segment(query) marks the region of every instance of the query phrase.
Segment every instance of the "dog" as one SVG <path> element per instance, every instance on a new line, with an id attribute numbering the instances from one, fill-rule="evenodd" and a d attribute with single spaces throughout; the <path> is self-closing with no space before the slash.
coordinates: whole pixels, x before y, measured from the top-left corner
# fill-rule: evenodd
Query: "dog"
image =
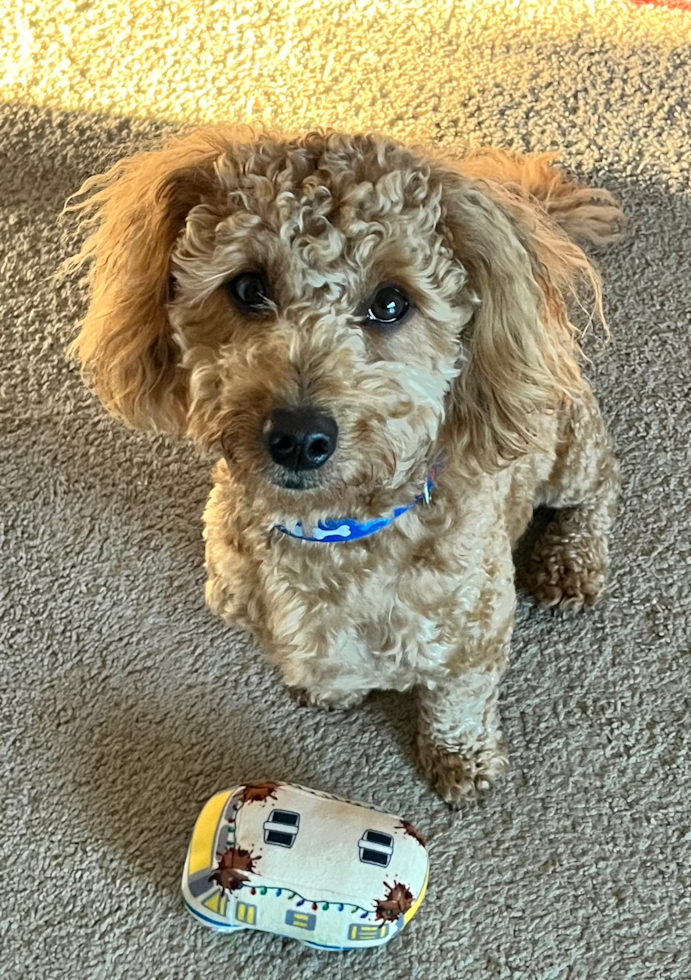
<path id="1" fill-rule="evenodd" d="M 86 265 L 91 302 L 72 349 L 105 409 L 131 426 L 191 439 L 218 459 L 204 516 L 208 606 L 226 622 L 250 631 L 300 698 L 316 706 L 353 708 L 373 689 L 416 690 L 419 710 L 418 751 L 421 769 L 436 792 L 455 808 L 495 783 L 508 766 L 498 707 L 498 687 L 507 663 L 516 599 L 512 552 L 539 505 L 555 510 L 530 559 L 528 585 L 540 605 L 568 613 L 593 602 L 603 587 L 619 484 L 618 469 L 596 400 L 582 373 L 579 336 L 570 308 L 602 318 L 600 280 L 580 244 L 603 245 L 617 237 L 622 213 L 609 193 L 580 185 L 565 174 L 551 155 L 525 156 L 490 149 L 452 152 L 403 145 L 381 136 L 319 131 L 292 137 L 212 126 L 116 163 L 105 175 L 89 179 L 71 204 L 89 224 L 89 235 L 72 265 Z"/>

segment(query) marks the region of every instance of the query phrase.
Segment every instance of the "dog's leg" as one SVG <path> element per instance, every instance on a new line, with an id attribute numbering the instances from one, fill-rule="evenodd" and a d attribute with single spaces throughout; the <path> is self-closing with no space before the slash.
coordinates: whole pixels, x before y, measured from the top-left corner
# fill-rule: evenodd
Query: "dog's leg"
<path id="1" fill-rule="evenodd" d="M 358 706 L 363 702 L 370 690 L 343 690 L 331 688 L 309 688 L 290 686 L 288 690 L 292 697 L 303 707 L 314 707 L 329 711 L 345 711 Z"/>
<path id="2" fill-rule="evenodd" d="M 258 583 L 257 562 L 252 553 L 241 547 L 231 519 L 233 511 L 228 502 L 229 495 L 227 471 L 219 464 L 214 473 L 216 481 L 210 494 L 204 514 L 205 566 L 207 574 L 205 589 L 206 602 L 210 610 L 231 626 L 246 630 L 262 643 L 266 616 Z"/>
<path id="3" fill-rule="evenodd" d="M 531 558 L 528 571 L 528 586 L 540 605 L 562 613 L 574 612 L 595 601 L 603 586 L 608 565 L 608 534 L 614 519 L 619 487 L 619 472 L 597 404 L 591 392 L 587 391 L 584 398 L 573 404 L 566 419 L 563 443 L 551 476 L 540 492 L 538 503 L 557 509 L 557 514 L 539 538 Z"/>
<path id="4" fill-rule="evenodd" d="M 465 801 L 490 788 L 504 773 L 508 764 L 507 750 L 502 735 L 498 704 L 498 691 L 501 669 L 476 667 L 468 670 L 452 680 L 418 690 L 419 710 L 418 754 L 423 771 L 433 788 L 450 805 L 458 807 Z"/>

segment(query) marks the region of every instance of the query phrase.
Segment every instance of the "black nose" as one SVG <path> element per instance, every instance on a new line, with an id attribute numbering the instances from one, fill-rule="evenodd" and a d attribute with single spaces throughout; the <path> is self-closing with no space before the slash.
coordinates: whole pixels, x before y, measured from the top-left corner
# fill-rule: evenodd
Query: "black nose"
<path id="1" fill-rule="evenodd" d="M 330 458 L 336 448 L 338 433 L 337 424 L 332 417 L 309 407 L 300 407 L 293 409 L 277 409 L 270 414 L 264 425 L 263 433 L 264 445 L 274 461 L 288 469 L 297 470 L 307 470 L 319 468 Z"/>

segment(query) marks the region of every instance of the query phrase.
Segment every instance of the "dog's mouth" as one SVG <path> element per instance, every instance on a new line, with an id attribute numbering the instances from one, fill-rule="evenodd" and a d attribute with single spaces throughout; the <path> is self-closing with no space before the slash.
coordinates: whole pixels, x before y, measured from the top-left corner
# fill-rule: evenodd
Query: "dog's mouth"
<path id="1" fill-rule="evenodd" d="M 275 486 L 285 490 L 299 492 L 315 487 L 314 480 L 309 480 L 307 474 L 296 471 L 289 471 L 287 472 L 275 475 L 269 478 L 269 481 Z"/>
<path id="2" fill-rule="evenodd" d="M 325 491 L 333 489 L 335 472 L 328 467 L 324 468 L 328 472 L 311 470 L 297 470 L 272 466 L 265 469 L 261 475 L 264 482 L 280 491 L 286 491 L 291 494 Z"/>
<path id="3" fill-rule="evenodd" d="M 259 477 L 260 481 L 279 490 L 297 493 L 313 490 L 317 490 L 324 487 L 324 475 L 315 471 L 290 469 L 275 465 L 267 465 L 265 460 L 262 465 L 253 468 L 255 477 Z M 233 451 L 232 445 L 227 438 L 221 441 L 221 451 L 230 471 L 237 474 L 242 471 L 242 465 Z"/>

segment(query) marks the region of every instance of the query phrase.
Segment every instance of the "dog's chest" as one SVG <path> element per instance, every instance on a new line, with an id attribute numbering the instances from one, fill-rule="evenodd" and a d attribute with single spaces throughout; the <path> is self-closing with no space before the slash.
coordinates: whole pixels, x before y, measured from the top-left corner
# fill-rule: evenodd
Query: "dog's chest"
<path id="1" fill-rule="evenodd" d="M 282 542 L 262 565 L 263 590 L 272 597 L 267 613 L 272 649 L 287 675 L 304 673 L 349 675 L 373 687 L 404 688 L 440 675 L 440 671 L 457 653 L 460 644 L 472 649 L 474 639 L 485 634 L 491 622 L 510 615 L 512 596 L 496 586 L 503 574 L 509 593 L 512 573 L 510 553 L 499 556 L 498 549 L 488 548 L 486 535 L 465 535 L 463 539 L 435 538 L 416 544 L 393 532 L 388 539 L 371 544 L 310 545 L 292 541 Z M 300 669 L 291 671 L 291 662 Z"/>

